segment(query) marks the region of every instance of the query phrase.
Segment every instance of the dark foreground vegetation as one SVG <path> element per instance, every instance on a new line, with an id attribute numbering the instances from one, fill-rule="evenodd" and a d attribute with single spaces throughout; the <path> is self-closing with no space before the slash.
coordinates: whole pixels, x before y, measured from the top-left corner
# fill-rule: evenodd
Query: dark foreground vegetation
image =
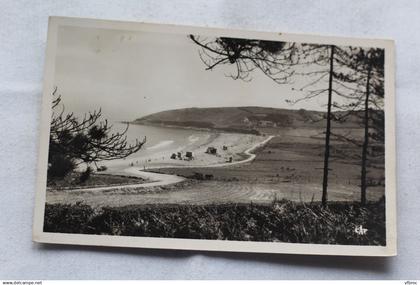
<path id="1" fill-rule="evenodd" d="M 146 180 L 138 177 L 132 176 L 119 175 L 97 174 L 90 174 L 88 178 L 84 178 L 86 172 L 74 172 L 67 175 L 62 179 L 51 179 L 47 181 L 47 187 L 56 190 L 76 189 L 80 189 L 92 187 L 111 186 L 116 186 L 134 184 L 138 184 L 146 182 Z"/>
<path id="2" fill-rule="evenodd" d="M 385 245 L 385 209 L 384 200 L 374 203 L 369 203 L 363 206 L 357 203 L 330 203 L 326 208 L 317 203 L 304 204 L 285 201 L 277 201 L 269 205 L 244 204 L 206 205 L 202 206 L 198 205 L 126 206 L 127 207 L 94 209 L 88 205 L 78 204 L 74 205 L 46 204 L 45 214 L 44 231 L 49 232 L 117 235 L 132 236 L 230 240 L 253 241 L 275 241 L 297 243 L 335 244 L 356 245 Z"/>

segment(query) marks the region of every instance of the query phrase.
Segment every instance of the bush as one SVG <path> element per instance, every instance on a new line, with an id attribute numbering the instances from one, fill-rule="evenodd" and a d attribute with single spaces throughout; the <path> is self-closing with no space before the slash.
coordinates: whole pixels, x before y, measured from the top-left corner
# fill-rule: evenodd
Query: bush
<path id="1" fill-rule="evenodd" d="M 90 177 L 90 176 L 93 171 L 91 167 L 89 165 L 84 172 L 80 175 L 79 180 L 82 183 L 86 182 Z"/>
<path id="2" fill-rule="evenodd" d="M 383 201 L 362 206 L 357 203 L 332 203 L 325 208 L 318 204 L 309 205 L 284 201 L 276 201 L 271 205 L 259 205 L 251 204 L 239 205 L 233 204 L 200 206 L 196 205 L 161 205 L 136 207 L 132 206 L 113 208 L 104 208 L 95 214 L 91 207 L 78 205 L 46 205 L 44 231 L 104 234 L 112 235 L 181 238 L 208 239 L 240 240 L 245 241 L 276 241 L 296 243 L 336 244 L 359 245 L 385 245 L 385 207 Z M 358 226 L 368 230 L 364 235 L 357 232 Z"/>
<path id="3" fill-rule="evenodd" d="M 55 155 L 50 155 L 49 159 L 48 172 L 48 178 L 63 178 L 68 174 L 75 169 L 75 163 L 70 159 L 61 154 L 57 154 Z"/>
<path id="4" fill-rule="evenodd" d="M 69 206 L 51 206 L 47 205 L 45 209 L 44 231 L 49 232 L 72 233 L 93 233 L 92 228 L 89 228 L 90 220 L 94 215 L 93 209 L 89 206 L 80 204 Z"/>

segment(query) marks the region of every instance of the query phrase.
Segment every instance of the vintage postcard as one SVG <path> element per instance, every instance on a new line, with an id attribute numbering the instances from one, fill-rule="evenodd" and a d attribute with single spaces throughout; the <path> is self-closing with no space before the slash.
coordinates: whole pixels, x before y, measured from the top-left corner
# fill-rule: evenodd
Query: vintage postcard
<path id="1" fill-rule="evenodd" d="M 396 255 L 396 200 L 394 80 L 394 41 L 259 32 L 58 17 L 51 17 L 49 23 L 43 95 L 38 177 L 33 240 L 47 243 L 198 250 L 306 254 L 388 256 Z"/>

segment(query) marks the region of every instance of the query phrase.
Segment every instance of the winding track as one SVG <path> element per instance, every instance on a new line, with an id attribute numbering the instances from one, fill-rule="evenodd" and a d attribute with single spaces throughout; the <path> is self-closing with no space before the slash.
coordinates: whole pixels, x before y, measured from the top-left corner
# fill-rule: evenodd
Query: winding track
<path id="1" fill-rule="evenodd" d="M 142 171 L 142 168 L 138 167 L 128 167 L 130 168 L 124 169 L 124 173 L 127 173 L 127 175 L 134 176 L 144 179 L 152 181 L 153 182 L 131 184 L 118 186 L 105 186 L 70 190 L 74 192 L 101 191 L 108 190 L 125 188 L 123 189 L 134 189 L 158 186 L 164 186 L 181 182 L 185 180 L 185 178 L 177 175 L 164 174 L 145 171 Z M 216 164 L 200 166 L 190 166 L 186 165 L 170 166 L 170 168 L 193 168 L 191 167 L 208 168 L 230 166 L 245 163 L 252 161 L 256 158 L 256 154 L 252 153 L 253 151 L 269 142 L 275 136 L 270 136 L 263 141 L 256 144 L 250 148 L 244 151 L 245 154 L 249 156 L 249 157 L 243 160 L 227 163 Z M 163 168 L 161 167 L 149 167 L 149 169 Z M 119 175 L 124 175 L 123 173 L 119 173 Z M 109 174 L 113 174 L 110 171 Z"/>
<path id="2" fill-rule="evenodd" d="M 180 182 L 185 180 L 185 178 L 180 176 L 174 175 L 156 173 L 143 171 L 140 171 L 140 168 L 135 167 L 131 167 L 124 170 L 125 173 L 130 176 L 135 176 L 143 179 L 152 181 L 153 182 L 131 184 L 125 185 L 93 187 L 94 188 L 87 188 L 71 190 L 71 192 L 101 191 L 124 188 L 125 189 L 133 189 L 158 186 L 163 186 Z M 122 172 L 120 175 L 124 175 Z"/>

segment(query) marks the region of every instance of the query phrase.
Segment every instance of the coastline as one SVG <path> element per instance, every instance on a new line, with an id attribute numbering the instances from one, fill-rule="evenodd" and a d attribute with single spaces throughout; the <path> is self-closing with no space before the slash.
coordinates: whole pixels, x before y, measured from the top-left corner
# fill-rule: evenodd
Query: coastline
<path id="1" fill-rule="evenodd" d="M 208 133 L 204 141 L 197 140 L 181 146 L 177 146 L 160 150 L 158 149 L 154 153 L 142 155 L 142 150 L 139 151 L 139 155 L 113 161 L 104 162 L 103 164 L 109 169 L 103 173 L 114 174 L 119 174 L 124 173 L 124 170 L 129 167 L 136 167 L 143 170 L 161 168 L 184 167 L 217 167 L 221 165 L 232 165 L 240 161 L 244 160 L 244 155 L 249 157 L 252 156 L 251 151 L 260 145 L 264 141 L 268 142 L 267 138 L 273 137 L 260 136 L 249 134 L 244 134 L 212 131 Z M 216 148 L 215 154 L 206 153 L 208 148 Z M 186 152 L 192 153 L 192 158 L 186 158 Z M 175 154 L 175 159 L 170 157 Z M 181 153 L 181 157 L 177 156 Z"/>
<path id="2" fill-rule="evenodd" d="M 242 135 L 225 133 L 218 133 L 214 136 L 210 136 L 206 142 L 196 147 L 194 151 L 199 154 L 197 159 L 187 161 L 183 160 L 173 160 L 173 163 L 167 163 L 162 166 L 159 162 L 154 164 L 153 161 L 147 166 L 125 166 L 121 164 L 112 166 L 102 174 L 126 176 L 134 176 L 151 181 L 144 183 L 96 187 L 68 190 L 72 192 L 83 192 L 128 189 L 135 189 L 169 185 L 178 183 L 187 179 L 183 177 L 176 175 L 156 173 L 148 170 L 167 168 L 192 168 L 197 167 L 204 168 L 225 167 L 249 162 L 255 159 L 256 156 L 253 151 L 269 142 L 274 136 L 265 137 L 250 135 Z M 206 148 L 210 145 L 221 148 L 229 142 L 230 150 L 228 149 L 219 155 L 213 155 L 205 153 Z M 226 162 L 226 157 L 235 156 L 236 159 L 231 162 Z M 231 145 L 237 141 L 242 141 L 242 144 L 236 145 Z M 57 191 L 54 189 L 46 189 L 49 191 Z M 244 160 L 243 155 L 249 156 Z M 242 152 L 234 153 L 239 150 L 243 150 Z M 169 156 L 170 151 L 166 152 Z"/>

